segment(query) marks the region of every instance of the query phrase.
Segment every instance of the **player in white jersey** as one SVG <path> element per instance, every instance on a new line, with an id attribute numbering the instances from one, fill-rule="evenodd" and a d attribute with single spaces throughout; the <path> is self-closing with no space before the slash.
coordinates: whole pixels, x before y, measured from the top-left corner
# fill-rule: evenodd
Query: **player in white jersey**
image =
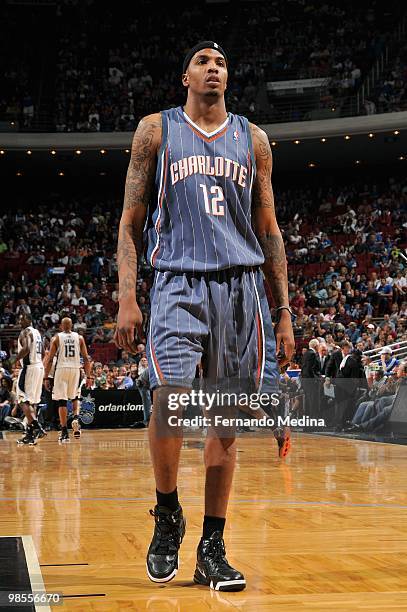
<path id="1" fill-rule="evenodd" d="M 81 428 L 79 420 L 80 408 L 80 400 L 82 393 L 82 387 L 88 385 L 89 381 L 87 379 L 86 374 L 83 367 L 83 359 L 81 356 L 80 363 L 80 372 L 77 393 L 75 399 L 72 400 L 73 412 L 73 418 L 71 424 L 74 434 L 74 439 L 80 439 L 81 435 Z"/>
<path id="2" fill-rule="evenodd" d="M 21 332 L 18 339 L 18 352 L 15 358 L 16 361 L 20 361 L 21 367 L 16 387 L 17 395 L 17 401 L 20 405 L 27 420 L 28 427 L 25 435 L 22 439 L 18 440 L 18 444 L 33 445 L 36 443 L 36 438 L 46 435 L 37 421 L 36 409 L 36 405 L 40 402 L 44 375 L 43 357 L 44 353 L 42 337 L 39 331 L 32 326 L 32 318 L 30 314 L 24 312 L 20 317 L 19 322 L 22 328 Z"/>
<path id="3" fill-rule="evenodd" d="M 72 400 L 73 410 L 73 418 L 71 424 L 74 434 L 75 439 L 79 439 L 81 436 L 81 429 L 79 421 L 80 405 L 81 390 L 86 381 L 86 375 L 83 370 L 83 358 L 81 357 L 81 364 L 79 382 L 77 394 L 74 400 Z M 53 386 L 55 374 L 55 371 L 58 359 L 57 355 L 55 355 L 52 361 L 51 367 L 47 379 L 49 382 L 49 391 L 52 395 Z M 52 398 L 52 403 L 53 405 L 57 402 Z M 48 358 L 48 354 L 46 354 L 45 359 L 46 361 Z M 48 382 L 47 385 L 48 388 Z"/>
<path id="4" fill-rule="evenodd" d="M 74 432 L 79 431 L 79 410 L 78 391 L 80 379 L 81 355 L 83 359 L 83 365 L 87 378 L 87 383 L 90 383 L 91 365 L 84 338 L 77 333 L 72 331 L 72 321 L 68 316 L 61 320 L 61 331 L 52 338 L 47 362 L 45 366 L 45 385 L 49 390 L 50 386 L 48 378 L 55 355 L 57 359 L 55 368 L 52 398 L 58 402 L 61 427 L 60 442 L 69 442 L 69 436 L 67 428 L 67 403 L 69 399 L 74 402 L 74 418 L 72 425 Z"/>

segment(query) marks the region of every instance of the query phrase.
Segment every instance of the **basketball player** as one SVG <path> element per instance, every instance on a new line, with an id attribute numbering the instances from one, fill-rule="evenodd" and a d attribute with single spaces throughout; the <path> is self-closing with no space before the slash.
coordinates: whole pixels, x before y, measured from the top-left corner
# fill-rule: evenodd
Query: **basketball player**
<path id="1" fill-rule="evenodd" d="M 145 117 L 138 126 L 133 141 L 118 239 L 119 307 L 115 340 L 119 347 L 135 353 L 135 331 L 142 322 L 142 314 L 136 300 L 137 262 L 143 248 L 143 228 L 147 228 L 149 261 L 156 271 L 151 294 L 151 315 L 147 351 L 154 408 L 149 427 L 150 451 L 155 472 L 157 504 L 151 513 L 155 518 L 155 530 L 147 555 L 147 574 L 152 581 L 162 583 L 171 580 L 178 571 L 178 551 L 185 532 L 185 522 L 177 491 L 177 475 L 182 436 L 163 436 L 159 426 L 161 413 L 168 414 L 168 395 L 190 390 L 197 364 L 202 361 L 207 379 L 246 376 L 271 386 L 279 378 L 277 357 L 284 346 L 282 365 L 292 358 L 294 342 L 288 298 L 287 269 L 283 240 L 276 220 L 271 182 L 272 156 L 267 135 L 243 117 L 226 112 L 224 95 L 228 76 L 226 53 L 216 42 L 204 41 L 189 51 L 184 59 L 182 82 L 187 91 L 186 105 Z M 206 470 L 205 509 L 202 537 L 198 547 L 194 581 L 221 591 L 243 590 L 246 584 L 243 574 L 231 566 L 226 559 L 223 535 L 226 513 L 236 458 L 236 440 L 232 437 L 211 436 L 206 439 L 204 458 Z M 278 312 L 275 339 L 263 284 L 262 270 L 271 285 Z"/>
<path id="2" fill-rule="evenodd" d="M 36 439 L 46 435 L 37 420 L 36 409 L 36 405 L 40 402 L 44 375 L 43 357 L 44 351 L 42 338 L 39 331 L 32 326 L 32 318 L 29 313 L 24 312 L 20 315 L 19 322 L 22 329 L 18 339 L 18 352 L 14 361 L 20 361 L 22 367 L 18 377 L 16 390 L 17 392 L 17 401 L 20 405 L 27 420 L 27 430 L 25 436 L 16 442 L 23 445 L 32 445 L 36 444 Z"/>
<path id="3" fill-rule="evenodd" d="M 45 366 L 45 384 L 50 390 L 50 384 L 48 377 L 52 367 L 54 356 L 57 358 L 55 368 L 52 395 L 53 400 L 57 400 L 61 429 L 59 440 L 62 444 L 70 441 L 67 425 L 67 404 L 68 400 L 74 401 L 74 419 L 72 425 L 74 432 L 78 431 L 80 427 L 78 419 L 79 413 L 78 388 L 79 388 L 81 364 L 79 359 L 82 355 L 84 368 L 87 378 L 90 383 L 91 366 L 84 338 L 77 333 L 72 331 L 72 321 L 68 316 L 61 320 L 61 331 L 52 338 L 47 362 Z"/>
<path id="4" fill-rule="evenodd" d="M 94 377 L 89 378 L 87 377 L 83 367 L 84 364 L 82 356 L 80 360 L 80 364 L 81 363 L 79 380 L 77 392 L 75 399 L 72 401 L 73 413 L 73 417 L 71 425 L 75 439 L 80 439 L 81 435 L 81 428 L 79 420 L 80 408 L 80 400 L 82 393 L 82 387 L 87 384 L 89 388 L 93 383 Z"/>

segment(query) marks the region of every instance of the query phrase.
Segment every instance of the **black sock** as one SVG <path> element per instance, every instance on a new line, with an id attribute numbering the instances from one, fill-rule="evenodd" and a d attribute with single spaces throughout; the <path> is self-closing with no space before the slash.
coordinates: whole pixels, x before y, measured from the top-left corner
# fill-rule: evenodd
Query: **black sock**
<path id="1" fill-rule="evenodd" d="M 67 426 L 61 426 L 61 429 L 63 433 L 67 433 Z"/>
<path id="2" fill-rule="evenodd" d="M 34 418 L 30 426 L 30 427 L 37 428 L 39 427 L 38 421 L 35 419 Z"/>
<path id="3" fill-rule="evenodd" d="M 203 532 L 202 537 L 205 539 L 209 539 L 212 534 L 216 531 L 219 531 L 223 537 L 223 532 L 225 524 L 226 519 L 221 517 L 217 517 L 206 515 L 204 515 L 203 528 Z"/>
<path id="4" fill-rule="evenodd" d="M 175 488 L 173 492 L 167 493 L 162 493 L 156 489 L 157 505 L 166 507 L 174 511 L 179 507 L 177 488 Z"/>

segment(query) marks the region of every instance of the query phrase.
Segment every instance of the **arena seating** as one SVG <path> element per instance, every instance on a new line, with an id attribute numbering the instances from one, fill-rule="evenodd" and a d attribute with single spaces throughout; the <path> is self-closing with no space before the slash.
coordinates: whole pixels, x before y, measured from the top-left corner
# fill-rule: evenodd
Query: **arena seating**
<path id="1" fill-rule="evenodd" d="M 289 292 L 292 308 L 299 315 L 296 322 L 297 358 L 312 335 L 339 331 L 353 320 L 362 331 L 364 322 L 371 317 L 391 316 L 395 329 L 380 330 L 366 340 L 365 350 L 406 336 L 405 326 L 407 299 L 405 269 L 399 254 L 406 246 L 406 232 L 405 177 L 394 177 L 369 189 L 356 183 L 327 188 L 275 189 L 279 221 L 284 237 L 289 267 Z M 65 314 L 69 314 L 92 346 L 95 359 L 107 363 L 117 359 L 118 353 L 112 342 L 114 319 L 118 307 L 117 300 L 115 245 L 121 205 L 118 200 L 93 196 L 71 199 L 54 196 L 39 204 L 33 201 L 31 208 L 11 210 L 0 219 L 0 258 L 2 291 L 0 317 L 2 348 L 12 349 L 17 335 L 16 321 L 18 313 L 25 308 L 30 308 L 35 322 L 48 339 L 55 332 L 59 319 Z M 139 297 L 144 317 L 144 340 L 148 315 L 151 268 L 144 262 L 139 274 Z M 330 307 L 334 311 L 325 321 L 319 320 L 320 315 L 328 315 Z M 267 287 L 270 306 L 272 302 L 271 288 Z"/>
<path id="2" fill-rule="evenodd" d="M 6 6 L 1 31 L 4 47 L 9 49 L 17 38 L 26 42 L 17 46 L 12 65 L 4 65 L 0 105 L 0 129 L 55 130 L 62 132 L 133 131 L 140 117 L 183 102 L 185 96 L 180 80 L 182 60 L 188 48 L 201 39 L 217 39 L 228 52 L 231 77 L 227 94 L 228 109 L 262 123 L 321 118 L 356 113 L 352 99 L 375 60 L 392 40 L 401 17 L 401 3 L 380 0 L 371 6 L 357 5 L 348 0 L 340 5 L 330 0 L 318 5 L 300 0 L 293 0 L 289 3 L 241 2 L 237 11 L 230 3 L 207 4 L 204 0 L 193 5 L 181 3 L 176 12 L 171 5 L 161 7 L 159 21 L 149 0 L 126 7 L 126 17 L 113 5 L 103 7 L 102 25 L 99 13 L 102 9 L 94 2 L 70 2 L 58 3 L 56 12 L 29 9 L 26 32 L 21 33 L 21 7 Z M 376 94 L 377 113 L 404 109 L 405 55 L 404 49 L 392 67 L 387 68 Z M 36 37 L 40 27 L 47 27 L 55 33 L 53 52 L 57 58 L 56 69 L 46 70 L 48 47 L 39 47 Z M 287 82 L 312 79 L 315 87 L 295 87 L 291 90 Z M 366 113 L 362 106 L 358 112 Z"/>

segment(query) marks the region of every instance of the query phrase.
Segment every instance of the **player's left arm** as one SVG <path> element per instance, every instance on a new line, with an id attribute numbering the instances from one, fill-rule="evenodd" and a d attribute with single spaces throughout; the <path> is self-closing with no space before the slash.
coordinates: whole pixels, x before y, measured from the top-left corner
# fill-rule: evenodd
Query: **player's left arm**
<path id="1" fill-rule="evenodd" d="M 87 379 L 91 379 L 91 361 L 89 356 L 84 338 L 81 336 L 79 337 L 80 349 L 81 355 L 83 359 L 85 374 L 86 372 Z"/>
<path id="2" fill-rule="evenodd" d="M 252 198 L 252 221 L 254 230 L 263 252 L 265 261 L 262 267 L 267 280 L 271 286 L 276 307 L 283 306 L 289 306 L 287 264 L 284 244 L 276 217 L 273 191 L 271 182 L 272 168 L 272 154 L 267 134 L 262 130 L 253 124 L 250 125 L 257 171 L 253 185 Z M 281 343 L 283 343 L 285 356 L 280 362 L 281 367 L 291 360 L 295 347 L 290 311 L 280 309 L 275 329 L 276 333 L 276 352 L 279 353 Z"/>
<path id="3" fill-rule="evenodd" d="M 54 358 L 59 348 L 59 339 L 57 334 L 51 340 L 49 352 L 45 356 L 43 361 L 44 365 L 44 378 L 43 385 L 47 391 L 51 391 L 51 383 L 48 377 L 53 363 Z"/>
<path id="4" fill-rule="evenodd" d="M 21 345 L 21 348 L 15 357 L 13 361 L 14 362 L 16 362 L 22 359 L 28 355 L 30 351 L 30 348 L 29 339 L 31 335 L 29 331 L 27 330 L 23 330 L 20 334 L 19 340 Z"/>

